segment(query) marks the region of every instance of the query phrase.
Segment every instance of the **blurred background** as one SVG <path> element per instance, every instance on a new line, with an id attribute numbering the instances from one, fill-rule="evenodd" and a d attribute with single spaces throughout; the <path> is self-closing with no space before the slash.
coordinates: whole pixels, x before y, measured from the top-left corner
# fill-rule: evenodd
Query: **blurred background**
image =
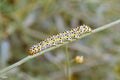
<path id="1" fill-rule="evenodd" d="M 101 26 L 109 23 L 114 21 L 118 19 L 120 19 L 120 0 L 0 0 L 0 69 L 2 69 L 24 58 L 29 55 L 27 51 L 28 51 L 29 47 L 36 43 L 37 43 L 51 35 L 56 34 L 83 24 L 89 25 L 93 29 L 97 28 Z M 69 44 L 68 43 L 68 48 L 69 60 L 71 61 L 77 56 L 84 56 L 84 62 L 80 64 L 76 63 L 77 62 L 72 62 L 70 66 L 71 74 L 71 80 L 120 80 L 120 24 L 113 27 L 98 33 L 94 34 L 91 35 L 82 39 Z M 63 46 L 56 49 L 46 53 L 43 55 L 28 61 L 25 63 L 15 68 L 8 72 L 8 74 L 3 77 L 6 80 L 66 80 L 65 73 L 65 66 L 66 66 L 65 62 L 66 58 L 64 50 L 65 46 Z"/>

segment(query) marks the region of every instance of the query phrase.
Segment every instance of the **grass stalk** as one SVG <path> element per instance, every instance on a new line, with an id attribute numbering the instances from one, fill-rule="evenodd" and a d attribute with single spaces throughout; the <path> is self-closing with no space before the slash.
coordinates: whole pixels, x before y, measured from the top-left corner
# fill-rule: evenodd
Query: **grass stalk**
<path id="1" fill-rule="evenodd" d="M 70 64 L 68 51 L 68 45 L 65 46 L 65 52 L 66 58 L 65 62 L 66 60 L 66 70 L 65 68 L 66 72 L 66 75 L 67 79 L 65 80 L 71 80 L 70 69 Z"/>

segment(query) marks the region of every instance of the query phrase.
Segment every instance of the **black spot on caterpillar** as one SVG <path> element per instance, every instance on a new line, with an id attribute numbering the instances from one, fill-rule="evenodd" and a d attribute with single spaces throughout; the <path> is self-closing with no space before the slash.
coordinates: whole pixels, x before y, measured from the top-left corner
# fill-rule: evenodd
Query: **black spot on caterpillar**
<path id="1" fill-rule="evenodd" d="M 79 39 L 81 35 L 85 34 L 86 33 L 92 32 L 91 28 L 86 25 L 81 25 L 81 26 L 74 28 L 70 30 L 65 31 L 61 33 L 59 33 L 56 35 L 51 36 L 44 40 L 34 45 L 29 49 L 28 53 L 31 55 L 35 54 L 44 50 L 51 47 L 56 45 L 59 44 L 63 44 L 64 42 L 71 41 L 74 39 Z"/>

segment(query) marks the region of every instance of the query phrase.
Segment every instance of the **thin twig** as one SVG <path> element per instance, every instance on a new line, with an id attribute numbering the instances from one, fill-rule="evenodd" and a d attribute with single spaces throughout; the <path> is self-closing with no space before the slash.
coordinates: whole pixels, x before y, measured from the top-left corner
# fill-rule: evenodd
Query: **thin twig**
<path id="1" fill-rule="evenodd" d="M 70 69 L 70 64 L 68 51 L 68 45 L 66 45 L 65 48 L 66 60 L 66 75 L 67 79 L 65 80 L 71 80 Z"/>
<path id="2" fill-rule="evenodd" d="M 12 69 L 28 61 L 29 60 L 41 55 L 47 52 L 55 49 L 59 47 L 68 43 L 71 43 L 69 42 L 65 42 L 62 44 L 60 44 L 52 47 L 40 52 L 40 53 L 30 56 L 32 55 L 30 55 L 15 63 L 5 68 L 0 71 L 0 75 L 2 75 L 2 74 L 7 72 Z M 81 36 L 80 39 L 84 37 L 92 34 L 95 33 L 99 32 L 113 26 L 114 25 L 118 24 L 119 22 L 120 24 L 120 19 L 118 20 L 117 20 L 106 25 L 100 27 L 92 31 L 92 33 L 88 33 Z M 75 40 L 76 39 L 72 40 L 75 41 Z"/>

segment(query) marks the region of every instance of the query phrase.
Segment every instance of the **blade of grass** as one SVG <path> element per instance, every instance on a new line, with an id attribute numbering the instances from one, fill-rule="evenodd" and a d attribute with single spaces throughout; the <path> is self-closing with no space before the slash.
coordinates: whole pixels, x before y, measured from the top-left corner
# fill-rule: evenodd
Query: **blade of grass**
<path id="1" fill-rule="evenodd" d="M 29 60 L 30 60 L 45 53 L 49 51 L 53 50 L 63 45 L 70 43 L 71 42 L 65 42 L 65 43 L 54 46 L 43 51 L 42 51 L 39 53 L 32 56 L 30 55 L 15 63 L 1 70 L 0 71 L 0 75 L 2 75 L 2 74 L 7 72 L 12 69 L 28 61 Z M 96 33 L 111 27 L 115 27 L 113 26 L 119 23 L 120 23 L 120 19 L 118 20 L 117 20 L 108 24 L 105 25 L 93 30 L 92 33 L 88 33 L 81 36 L 80 39 L 86 37 L 84 36 L 88 36 L 94 33 Z M 73 41 L 75 41 L 74 39 Z"/>

